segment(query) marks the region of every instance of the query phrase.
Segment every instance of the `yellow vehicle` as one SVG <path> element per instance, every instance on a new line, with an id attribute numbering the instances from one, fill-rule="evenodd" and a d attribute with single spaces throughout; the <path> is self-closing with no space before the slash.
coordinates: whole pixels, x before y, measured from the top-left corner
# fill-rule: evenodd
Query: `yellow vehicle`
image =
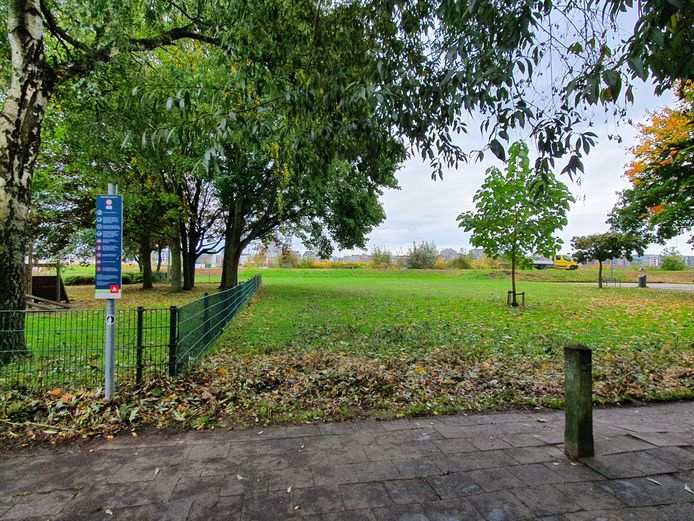
<path id="1" fill-rule="evenodd" d="M 537 269 L 545 269 L 554 268 L 559 269 L 574 270 L 578 269 L 578 264 L 570 255 L 564 254 L 555 254 L 551 259 L 543 258 L 539 258 L 533 259 L 533 266 Z"/>

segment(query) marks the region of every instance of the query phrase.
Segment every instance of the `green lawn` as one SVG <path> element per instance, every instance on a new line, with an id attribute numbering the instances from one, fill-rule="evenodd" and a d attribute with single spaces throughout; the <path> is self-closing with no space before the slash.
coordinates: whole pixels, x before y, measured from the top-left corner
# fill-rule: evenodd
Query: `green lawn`
<path id="1" fill-rule="evenodd" d="M 499 272 L 469 271 L 262 270 L 264 286 L 255 302 L 221 338 L 217 352 L 207 360 L 198 375 L 211 388 L 229 393 L 230 403 L 244 404 L 241 409 L 272 421 L 309 417 L 338 417 L 367 414 L 396 415 L 510 407 L 525 404 L 562 405 L 563 346 L 580 342 L 594 349 L 596 401 L 604 403 L 635 399 L 659 399 L 694 395 L 694 295 L 687 292 L 592 287 L 546 282 L 520 282 L 520 291 L 526 291 L 526 308 L 512 309 L 504 304 L 510 284 Z"/>
<path id="2" fill-rule="evenodd" d="M 563 406 L 563 347 L 574 342 L 588 345 L 594 352 L 594 400 L 599 403 L 694 397 L 694 293 L 632 288 L 606 288 L 555 282 L 565 276 L 560 272 L 523 272 L 522 278 L 544 278 L 548 282 L 520 281 L 519 290 L 526 292 L 526 307 L 513 309 L 504 305 L 510 282 L 503 271 L 327 270 L 262 270 L 263 288 L 220 338 L 214 351 L 181 378 L 150 380 L 140 387 L 121 381 L 115 403 L 105 404 L 97 388 L 36 393 L 13 390 L 0 394 L 0 439 L 13 444 L 20 440 L 69 440 L 149 425 L 200 428 L 346 419 L 365 416 L 382 418 L 533 406 Z M 164 307 L 214 289 L 211 284 L 184 295 L 171 293 L 164 285 L 148 292 L 126 287 L 120 310 L 143 304 Z M 91 287 L 73 292 L 78 306 L 94 307 Z M 257 272 L 244 270 L 242 280 Z"/>

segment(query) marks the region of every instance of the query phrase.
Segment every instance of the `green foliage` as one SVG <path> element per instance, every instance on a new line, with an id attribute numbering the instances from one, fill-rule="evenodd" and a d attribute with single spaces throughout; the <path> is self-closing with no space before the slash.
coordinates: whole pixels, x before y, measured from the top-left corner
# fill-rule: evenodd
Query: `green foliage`
<path id="1" fill-rule="evenodd" d="M 413 242 L 412 248 L 408 250 L 406 257 L 406 266 L 411 269 L 432 269 L 435 267 L 438 254 L 435 244 L 424 241 L 418 245 Z"/>
<path id="2" fill-rule="evenodd" d="M 550 172 L 540 176 L 530 168 L 527 145 L 520 141 L 512 144 L 505 172 L 495 167 L 488 168 L 482 188 L 472 197 L 477 206 L 475 212 L 466 212 L 458 216 L 459 226 L 466 231 L 472 231 L 471 245 L 484 248 L 485 254 L 493 258 L 505 257 L 511 260 L 513 290 L 515 303 L 515 270 L 517 265 L 530 255 L 538 253 L 548 256 L 553 255 L 560 247 L 562 241 L 554 237 L 555 231 L 566 225 L 570 202 L 574 201 L 567 187 Z"/>
<path id="3" fill-rule="evenodd" d="M 660 265 L 661 269 L 668 271 L 683 271 L 686 266 L 683 258 L 679 252 L 674 248 L 666 248 L 663 252 L 661 259 Z"/>
<path id="4" fill-rule="evenodd" d="M 474 263 L 470 256 L 462 254 L 448 261 L 447 264 L 449 268 L 458 269 L 471 269 L 474 267 Z"/>
<path id="5" fill-rule="evenodd" d="M 622 191 L 618 202 L 613 209 L 608 222 L 615 228 L 628 233 L 638 233 L 660 243 L 694 228 L 694 177 L 691 173 L 694 162 L 694 85 L 683 81 L 680 90 L 681 100 L 675 109 L 666 109 L 653 114 L 649 124 L 640 126 L 640 143 L 632 149 L 634 158 L 627 173 L 633 186 Z M 694 243 L 694 235 L 689 240 Z"/>
<path id="6" fill-rule="evenodd" d="M 388 268 L 392 266 L 392 256 L 391 252 L 384 247 L 379 246 L 375 246 L 371 252 L 372 264 L 374 268 Z"/>
<path id="7" fill-rule="evenodd" d="M 643 256 L 643 252 L 649 241 L 642 236 L 631 234 L 627 234 L 614 231 L 610 231 L 602 234 L 596 234 L 585 236 L 573 237 L 571 243 L 574 250 L 574 257 L 578 263 L 585 263 L 595 260 L 599 262 L 598 285 L 602 288 L 602 265 L 605 260 L 626 258 L 627 260 L 631 260 L 633 251 Z"/>
<path id="8" fill-rule="evenodd" d="M 646 244 L 643 239 L 637 236 L 611 231 L 601 234 L 596 234 L 572 238 L 571 244 L 575 252 L 573 257 L 580 263 L 584 263 L 595 260 L 601 262 L 612 259 L 618 259 L 625 258 L 630 261 L 634 252 L 642 256 Z"/>

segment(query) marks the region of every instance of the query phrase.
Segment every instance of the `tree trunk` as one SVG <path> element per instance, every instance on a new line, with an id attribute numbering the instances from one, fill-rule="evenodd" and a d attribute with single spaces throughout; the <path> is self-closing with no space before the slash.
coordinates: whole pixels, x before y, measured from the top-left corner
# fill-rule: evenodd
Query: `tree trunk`
<path id="1" fill-rule="evenodd" d="M 30 295 L 32 294 L 33 274 L 33 242 L 30 241 L 27 247 L 27 253 L 26 257 L 27 259 L 25 269 L 25 294 Z"/>
<path id="2" fill-rule="evenodd" d="M 142 282 L 142 290 L 153 288 L 151 255 L 152 249 L 148 238 L 141 240 L 139 254 L 142 270 L 143 277 Z"/>
<path id="3" fill-rule="evenodd" d="M 38 0 L 8 1 L 7 8 L 7 22 L 8 38 L 12 54 L 11 82 L 0 117 L 0 269 L 3 279 L 0 289 L 0 310 L 25 310 L 25 288 L 24 259 L 27 243 L 27 214 L 31 197 L 31 181 L 40 143 L 40 131 L 47 103 L 51 93 L 53 82 L 52 72 L 45 62 L 43 35 L 43 25 Z M 6 362 L 15 355 L 28 353 L 24 337 L 24 313 L 5 313 L 0 328 L 7 332 L 0 334 L 0 363 Z"/>
<path id="4" fill-rule="evenodd" d="M 180 239 L 177 235 L 170 245 L 171 270 L 169 275 L 171 283 L 171 287 L 172 291 L 181 291 L 182 287 L 182 275 L 181 256 Z"/>
<path id="5" fill-rule="evenodd" d="M 602 288 L 603 286 L 603 281 L 602 277 L 603 265 L 602 261 L 599 260 L 599 288 Z"/>
<path id="6" fill-rule="evenodd" d="M 516 307 L 518 306 L 516 294 L 516 256 L 514 251 L 512 255 L 512 306 Z"/>
<path id="7" fill-rule="evenodd" d="M 157 249 L 157 259 L 156 272 L 159 273 L 161 272 L 162 260 L 162 254 L 163 246 L 159 245 Z"/>
<path id="8" fill-rule="evenodd" d="M 238 272 L 240 257 L 243 248 L 241 244 L 241 236 L 243 228 L 243 199 L 240 197 L 235 200 L 233 211 L 229 215 L 227 222 L 225 233 L 225 241 L 221 289 L 228 289 L 238 285 Z"/>

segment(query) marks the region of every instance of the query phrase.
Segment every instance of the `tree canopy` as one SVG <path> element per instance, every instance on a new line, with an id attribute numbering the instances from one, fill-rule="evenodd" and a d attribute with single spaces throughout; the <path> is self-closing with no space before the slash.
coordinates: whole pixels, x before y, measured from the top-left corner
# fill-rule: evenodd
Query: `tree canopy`
<path id="1" fill-rule="evenodd" d="M 568 223 L 566 216 L 573 198 L 566 185 L 560 182 L 550 173 L 541 178 L 530 166 L 527 145 L 519 140 L 510 147 L 510 155 L 503 173 L 497 166 L 487 169 L 484 182 L 473 198 L 475 210 L 458 215 L 459 226 L 466 231 L 472 231 L 470 242 L 473 246 L 482 247 L 486 255 L 493 258 L 503 256 L 511 260 L 512 270 L 513 305 L 517 306 L 515 274 L 516 267 L 526 256 L 539 253 L 549 256 L 554 255 L 561 244 L 561 240 L 555 237 L 554 233 Z"/>
<path id="2" fill-rule="evenodd" d="M 573 237 L 571 242 L 572 247 L 575 251 L 574 256 L 579 263 L 585 263 L 591 261 L 598 261 L 599 265 L 598 282 L 601 289 L 603 286 L 602 274 L 603 268 L 603 263 L 608 260 L 625 258 L 630 261 L 634 252 L 642 255 L 647 242 L 642 236 L 631 234 L 622 233 L 612 230 L 602 234 L 595 234 L 577 237 Z"/>
<path id="3" fill-rule="evenodd" d="M 688 82 L 680 90 L 682 98 L 675 108 L 666 108 L 652 114 L 649 123 L 639 125 L 639 143 L 631 149 L 633 158 L 625 172 L 633 186 L 620 192 L 620 199 L 610 215 L 609 222 L 618 229 L 644 235 L 661 243 L 694 228 L 694 136 L 694 86 Z"/>

